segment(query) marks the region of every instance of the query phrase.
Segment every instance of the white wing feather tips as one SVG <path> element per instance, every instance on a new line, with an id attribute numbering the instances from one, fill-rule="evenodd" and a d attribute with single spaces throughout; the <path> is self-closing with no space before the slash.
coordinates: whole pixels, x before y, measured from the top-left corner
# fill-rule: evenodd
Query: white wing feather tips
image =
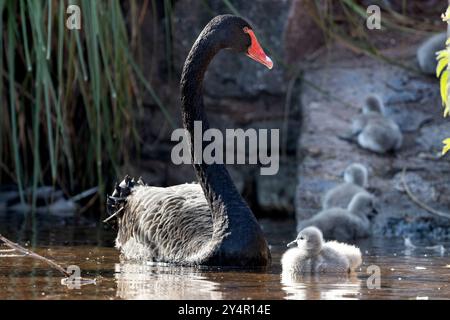
<path id="1" fill-rule="evenodd" d="M 324 244 L 324 245 L 335 250 L 336 251 L 346 256 L 349 261 L 350 266 L 351 270 L 355 270 L 358 266 L 360 266 L 362 262 L 362 258 L 360 249 L 353 245 L 345 244 L 347 243 L 342 243 L 335 241 L 329 241 Z"/>
<path id="2" fill-rule="evenodd" d="M 164 188 L 148 186 L 137 186 L 133 188 L 132 192 L 127 198 L 127 210 L 121 221 L 121 227 L 115 246 L 120 249 L 126 258 L 137 260 L 149 259 L 157 261 L 161 260 L 177 262 L 186 262 L 194 264 L 205 259 L 219 244 L 227 225 L 226 221 L 212 219 L 210 209 L 200 185 L 196 184 L 183 184 Z"/>

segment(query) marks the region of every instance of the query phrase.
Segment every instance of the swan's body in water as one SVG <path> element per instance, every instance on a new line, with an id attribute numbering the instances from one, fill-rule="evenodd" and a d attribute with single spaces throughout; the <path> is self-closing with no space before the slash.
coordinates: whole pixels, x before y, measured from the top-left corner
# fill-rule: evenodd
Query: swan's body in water
<path id="1" fill-rule="evenodd" d="M 355 239 L 368 237 L 370 233 L 370 220 L 376 213 L 374 206 L 374 197 L 366 192 L 355 194 L 347 209 L 337 208 L 331 208 L 323 210 L 309 219 L 303 221 L 298 224 L 298 231 L 309 226 L 314 226 L 320 229 L 325 237 L 326 238 L 341 241 L 355 240 Z"/>
<path id="2" fill-rule="evenodd" d="M 368 172 L 367 168 L 363 165 L 358 163 L 353 163 L 346 168 L 344 174 L 344 183 L 342 183 L 328 191 L 324 196 L 322 205 L 323 209 L 327 209 L 335 207 L 343 208 L 347 208 L 350 202 L 356 194 L 361 192 L 369 194 L 365 189 L 368 185 Z"/>
<path id="3" fill-rule="evenodd" d="M 362 113 L 353 119 L 352 126 L 352 135 L 356 138 L 359 145 L 363 148 L 381 154 L 399 149 L 402 145 L 403 137 L 399 127 L 394 121 L 386 117 L 384 106 L 380 97 L 373 95 L 367 97 L 365 104 L 362 109 Z"/>
<path id="4" fill-rule="evenodd" d="M 300 231 L 296 239 L 287 246 L 297 245 L 297 247 L 289 249 L 283 255 L 281 261 L 283 274 L 300 275 L 304 274 L 325 273 L 349 273 L 355 270 L 362 262 L 361 253 L 357 247 L 343 243 L 332 241 L 325 242 L 321 231 L 315 227 L 308 227 Z"/>
<path id="5" fill-rule="evenodd" d="M 163 188 L 148 186 L 133 180 L 128 177 L 118 186 L 108 201 L 108 211 L 117 218 L 119 227 L 116 245 L 126 259 L 143 259 L 155 261 L 191 265 L 240 266 L 244 267 L 265 266 L 270 263 L 270 251 L 257 220 L 237 190 L 228 172 L 223 164 L 200 164 L 194 163 L 194 167 L 199 184 L 186 184 Z M 244 19 L 230 15 L 224 15 L 213 18 L 198 37 L 187 58 L 183 69 L 181 81 L 181 92 L 183 123 L 186 130 L 191 133 L 191 154 L 193 154 L 194 138 L 193 130 L 195 121 L 201 121 L 203 132 L 209 128 L 203 105 L 202 86 L 204 75 L 211 60 L 222 49 L 230 49 L 242 53 L 272 69 L 273 63 L 260 46 L 250 25 Z"/>

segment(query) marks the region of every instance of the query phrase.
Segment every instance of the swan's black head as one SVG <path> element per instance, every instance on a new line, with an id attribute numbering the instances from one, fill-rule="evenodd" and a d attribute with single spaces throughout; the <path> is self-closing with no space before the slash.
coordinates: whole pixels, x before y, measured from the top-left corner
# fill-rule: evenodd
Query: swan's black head
<path id="1" fill-rule="evenodd" d="M 233 15 L 221 15 L 212 19 L 208 25 L 211 29 L 207 28 L 204 29 L 214 30 L 215 34 L 216 40 L 220 42 L 223 47 L 239 52 L 244 53 L 252 59 L 264 65 L 270 69 L 273 67 L 273 62 L 265 53 L 260 45 L 252 28 L 248 22 L 241 18 Z"/>

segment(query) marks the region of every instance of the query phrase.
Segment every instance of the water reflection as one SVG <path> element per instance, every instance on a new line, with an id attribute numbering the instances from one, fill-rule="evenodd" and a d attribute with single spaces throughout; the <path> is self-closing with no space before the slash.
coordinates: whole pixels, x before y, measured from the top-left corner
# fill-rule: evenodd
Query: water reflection
<path id="1" fill-rule="evenodd" d="M 281 277 L 282 289 L 287 293 L 285 299 L 292 300 L 329 299 L 334 300 L 339 299 L 358 299 L 360 295 L 361 283 L 362 281 L 353 273 L 349 275 L 300 275 L 294 275 L 290 273 L 283 273 Z"/>
<path id="2" fill-rule="evenodd" d="M 262 226 L 272 250 L 272 266 L 264 271 L 252 271 L 178 267 L 172 266 L 126 262 L 121 262 L 118 251 L 113 248 L 114 233 L 93 226 L 73 223 L 64 224 L 42 223 L 38 222 L 35 236 L 26 228 L 21 228 L 13 223 L 2 221 L 0 215 L 0 223 L 2 234 L 14 241 L 22 243 L 30 241 L 28 248 L 64 266 L 75 265 L 80 268 L 82 277 L 99 280 L 94 284 L 83 285 L 78 289 L 71 289 L 61 283 L 61 273 L 49 269 L 48 265 L 25 256 L 15 256 L 8 248 L 0 246 L 0 299 L 239 299 L 413 299 L 427 297 L 431 299 L 450 299 L 450 242 L 441 242 L 447 251 L 430 250 L 436 243 L 413 239 L 414 249 L 406 247 L 403 239 L 372 238 L 363 240 L 357 243 L 363 253 L 363 264 L 357 273 L 347 277 L 328 275 L 294 278 L 281 275 L 280 259 L 286 248 L 286 244 L 295 234 L 295 223 L 291 221 L 263 221 Z M 369 275 L 368 268 L 373 265 L 379 266 L 381 274 L 381 289 L 369 289 L 367 283 Z"/>
<path id="3" fill-rule="evenodd" d="M 219 284 L 210 280 L 196 268 L 180 267 L 172 267 L 164 265 L 147 264 L 128 262 L 115 264 L 115 278 L 117 282 L 117 297 L 124 299 L 153 299 L 170 300 L 185 299 L 190 300 L 219 299 L 223 298 L 222 293 L 218 291 Z"/>

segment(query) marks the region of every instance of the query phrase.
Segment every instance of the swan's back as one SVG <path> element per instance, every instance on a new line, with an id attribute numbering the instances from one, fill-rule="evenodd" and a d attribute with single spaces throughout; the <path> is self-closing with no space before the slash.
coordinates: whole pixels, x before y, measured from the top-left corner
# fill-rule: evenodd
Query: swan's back
<path id="1" fill-rule="evenodd" d="M 335 241 L 329 241 L 324 244 L 324 248 L 325 247 L 332 249 L 337 252 L 343 255 L 348 259 L 350 268 L 353 272 L 358 266 L 360 266 L 362 262 L 361 252 L 360 249 L 353 245 L 342 243 Z"/>
<path id="2" fill-rule="evenodd" d="M 115 245 L 127 259 L 140 259 L 188 264 L 195 264 L 203 262 L 211 255 L 220 243 L 224 235 L 225 221 L 217 221 L 213 223 L 211 212 L 200 184 L 183 184 L 164 188 L 138 185 L 133 188 L 124 205 L 123 214 L 119 219 L 119 230 Z"/>

